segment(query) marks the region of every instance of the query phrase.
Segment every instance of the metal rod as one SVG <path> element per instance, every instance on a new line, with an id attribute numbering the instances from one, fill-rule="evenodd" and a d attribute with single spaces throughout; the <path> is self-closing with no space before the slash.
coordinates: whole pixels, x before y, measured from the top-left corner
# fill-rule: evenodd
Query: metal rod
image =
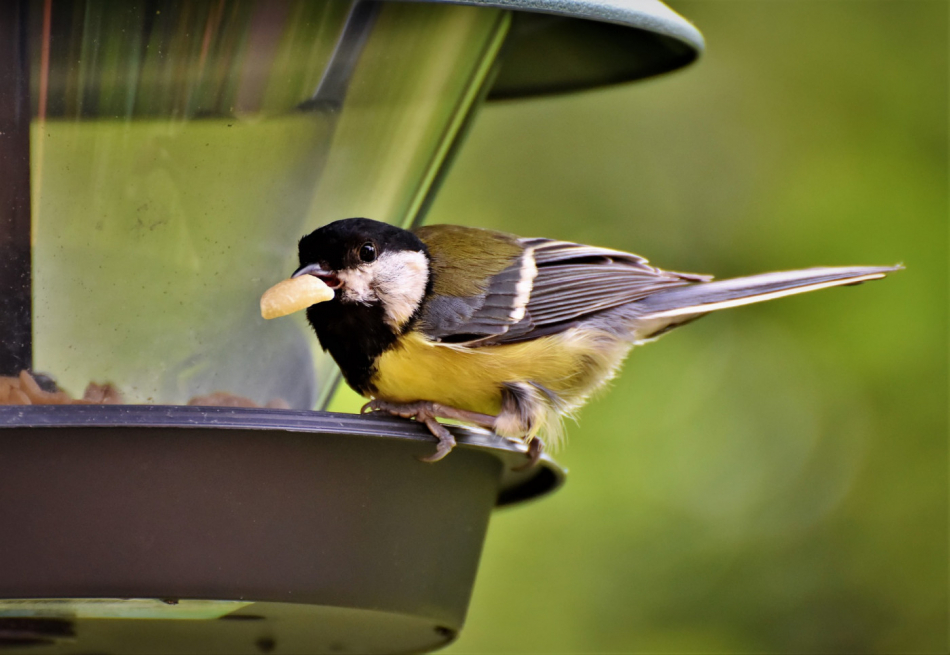
<path id="1" fill-rule="evenodd" d="M 30 135 L 29 58 L 27 46 L 28 0 L 8 0 L 0 3 L 0 375 L 11 375 L 32 367 L 31 219 L 30 212 Z"/>
<path id="2" fill-rule="evenodd" d="M 372 31 L 373 26 L 382 7 L 381 3 L 374 0 L 355 0 L 351 6 L 350 11 L 325 71 L 312 97 L 298 106 L 299 110 L 322 111 L 336 113 L 341 109 L 350 82 L 360 57 Z"/>

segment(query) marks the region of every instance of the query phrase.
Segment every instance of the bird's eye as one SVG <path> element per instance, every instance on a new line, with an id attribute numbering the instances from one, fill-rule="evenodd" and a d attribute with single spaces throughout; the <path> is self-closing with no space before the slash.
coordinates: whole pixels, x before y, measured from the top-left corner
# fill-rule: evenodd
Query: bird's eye
<path id="1" fill-rule="evenodd" d="M 376 247 L 371 243 L 367 242 L 360 247 L 359 253 L 359 257 L 361 261 L 366 263 L 373 262 L 377 256 Z"/>

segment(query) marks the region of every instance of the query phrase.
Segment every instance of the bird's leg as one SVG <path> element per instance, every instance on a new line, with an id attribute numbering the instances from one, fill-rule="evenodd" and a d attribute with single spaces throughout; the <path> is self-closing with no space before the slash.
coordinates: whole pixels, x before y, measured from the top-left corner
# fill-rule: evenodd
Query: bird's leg
<path id="1" fill-rule="evenodd" d="M 439 441 L 436 451 L 433 455 L 423 458 L 422 461 L 431 462 L 438 461 L 447 455 L 456 445 L 455 439 L 446 427 L 437 422 L 436 418 L 444 418 L 458 420 L 474 424 L 487 429 L 494 429 L 495 423 L 495 417 L 485 414 L 458 409 L 428 401 L 421 401 L 410 403 L 396 403 L 375 399 L 362 406 L 361 413 L 374 412 L 380 412 L 404 418 L 412 418 L 419 422 L 425 423 L 429 430 Z"/>
<path id="2" fill-rule="evenodd" d="M 436 417 L 456 420 L 475 425 L 493 431 L 496 425 L 496 417 L 491 415 L 460 409 L 436 403 L 429 403 L 431 410 Z"/>

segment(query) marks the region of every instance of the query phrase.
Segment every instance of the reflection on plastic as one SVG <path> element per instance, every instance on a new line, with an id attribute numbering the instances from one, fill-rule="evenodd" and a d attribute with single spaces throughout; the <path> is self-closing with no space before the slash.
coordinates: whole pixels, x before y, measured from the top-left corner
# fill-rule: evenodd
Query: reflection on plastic
<path id="1" fill-rule="evenodd" d="M 320 224 L 349 215 L 367 215 L 403 225 L 412 220 L 464 116 L 472 107 L 507 27 L 507 14 L 493 9 L 408 3 L 268 2 L 169 3 L 153 14 L 147 3 L 53 3 L 47 16 L 42 3 L 32 3 L 29 22 L 30 82 L 34 117 L 31 128 L 34 370 L 50 374 L 61 388 L 76 398 L 91 380 L 116 385 L 129 403 L 178 404 L 224 391 L 262 406 L 276 398 L 299 409 L 322 406 L 336 379 L 336 368 L 324 355 L 301 317 L 265 323 L 258 313 L 257 300 L 270 283 L 294 270 L 296 239 Z"/>

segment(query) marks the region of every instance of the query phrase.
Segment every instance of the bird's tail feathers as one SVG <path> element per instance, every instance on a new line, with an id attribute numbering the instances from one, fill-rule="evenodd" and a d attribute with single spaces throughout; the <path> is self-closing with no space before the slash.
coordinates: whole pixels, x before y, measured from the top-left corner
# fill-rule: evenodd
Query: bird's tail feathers
<path id="1" fill-rule="evenodd" d="M 719 281 L 706 282 L 672 289 L 651 295 L 637 303 L 644 329 L 640 330 L 640 338 L 652 338 L 671 328 L 710 312 L 740 306 L 831 287 L 858 284 L 865 281 L 883 278 L 886 274 L 903 269 L 902 265 L 881 267 L 852 267 L 818 268 L 776 272 Z"/>

